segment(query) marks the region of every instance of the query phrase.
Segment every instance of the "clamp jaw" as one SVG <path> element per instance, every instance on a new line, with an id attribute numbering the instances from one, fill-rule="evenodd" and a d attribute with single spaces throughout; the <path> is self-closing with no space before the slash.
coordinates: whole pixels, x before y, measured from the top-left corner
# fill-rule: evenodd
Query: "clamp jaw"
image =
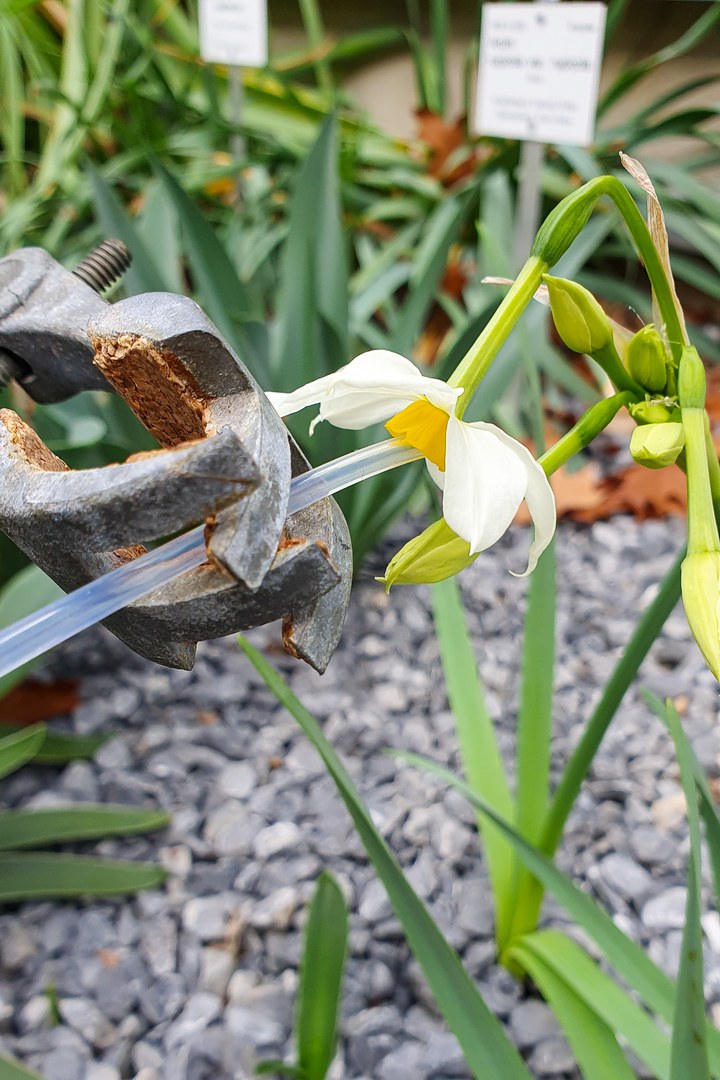
<path id="1" fill-rule="evenodd" d="M 145 552 L 143 545 L 205 521 L 208 561 L 108 618 L 105 625 L 139 654 L 170 667 L 192 668 L 197 641 L 222 636 L 282 618 L 285 649 L 323 672 L 338 642 L 349 597 L 352 570 L 351 547 L 345 519 L 332 498 L 287 517 L 290 480 L 310 466 L 255 380 L 199 307 L 189 298 L 163 293 L 139 295 L 111 305 L 78 276 L 64 269 L 41 249 L 22 249 L 0 260 L 0 373 L 11 374 L 37 402 L 59 401 L 85 389 L 117 390 L 163 449 L 134 455 L 123 464 L 72 472 L 13 411 L 0 409 L 0 529 L 67 592 Z"/>

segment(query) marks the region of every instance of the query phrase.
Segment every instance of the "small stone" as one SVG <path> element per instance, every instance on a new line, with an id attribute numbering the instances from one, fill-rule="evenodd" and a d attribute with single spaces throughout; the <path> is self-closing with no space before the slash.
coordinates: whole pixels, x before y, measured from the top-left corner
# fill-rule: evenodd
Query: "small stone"
<path id="1" fill-rule="evenodd" d="M 222 1010 L 222 1005 L 220 1000 L 217 996 L 205 991 L 192 994 L 189 998 L 183 1010 L 167 1031 L 165 1038 L 165 1046 L 169 1050 L 191 1042 L 197 1035 L 205 1030 L 220 1014 Z"/>
<path id="2" fill-rule="evenodd" d="M 187 990 L 186 982 L 179 973 L 171 973 L 159 978 L 146 989 L 140 996 L 140 1008 L 143 1014 L 151 1023 L 156 1024 L 173 1019 L 181 1010 L 185 1001 Z"/>
<path id="3" fill-rule="evenodd" d="M 597 867 L 592 868 L 606 885 L 625 900 L 634 902 L 638 906 L 655 891 L 656 885 L 649 873 L 626 855 L 618 853 L 611 853 L 601 860 Z"/>
<path id="4" fill-rule="evenodd" d="M 533 999 L 520 1002 L 513 1008 L 510 1021 L 512 1035 L 517 1046 L 521 1049 L 529 1048 L 558 1033 L 558 1025 L 550 1008 L 543 1002 Z"/>
<path id="5" fill-rule="evenodd" d="M 260 859 L 265 860 L 281 852 L 296 848 L 302 840 L 302 831 L 293 821 L 279 821 L 259 831 L 255 838 L 253 849 L 255 856 Z"/>
<path id="6" fill-rule="evenodd" d="M 249 855 L 256 833 L 256 829 L 249 819 L 247 807 L 237 802 L 232 802 L 223 805 L 208 818 L 203 838 L 211 847 L 214 853 L 219 856 L 230 855 Z"/>
<path id="7" fill-rule="evenodd" d="M 223 939 L 226 934 L 229 920 L 240 915 L 240 907 L 237 896 L 232 893 L 221 893 L 214 896 L 198 897 L 188 901 L 183 910 L 183 924 L 185 929 L 195 933 L 201 941 L 215 941 Z"/>
<path id="8" fill-rule="evenodd" d="M 529 1064 L 533 1075 L 544 1076 L 553 1076 L 567 1072 L 571 1072 L 575 1066 L 575 1058 L 566 1041 L 560 1036 L 555 1036 L 545 1040 L 536 1047 L 531 1056 Z"/>
<path id="9" fill-rule="evenodd" d="M 51 1027 L 51 1017 L 52 1011 L 49 999 L 46 995 L 36 995 L 28 1000 L 19 1012 L 17 1023 L 21 1035 L 43 1028 Z"/>
<path id="10" fill-rule="evenodd" d="M 383 711 L 402 713 L 407 711 L 408 705 L 408 696 L 403 686 L 398 682 L 393 681 L 380 684 L 375 689 L 374 695 L 377 707 Z"/>
<path id="11" fill-rule="evenodd" d="M 635 828 L 630 836 L 630 844 L 636 858 L 642 863 L 652 866 L 657 865 L 661 866 L 670 862 L 677 850 L 676 845 L 668 834 L 650 825 L 642 826 Z"/>
<path id="12" fill-rule="evenodd" d="M 294 914 L 300 903 L 300 898 L 297 889 L 291 886 L 284 886 L 276 890 L 252 907 L 249 912 L 249 923 L 257 929 L 269 929 L 282 930 L 287 929 Z"/>
<path id="13" fill-rule="evenodd" d="M 247 799 L 258 785 L 258 776 L 251 764 L 247 762 L 234 762 L 224 767 L 220 772 L 217 782 L 218 789 L 225 797 L 241 800 Z"/>
<path id="14" fill-rule="evenodd" d="M 0 963 L 9 972 L 19 971 L 36 953 L 37 947 L 34 939 L 27 929 L 19 920 L 13 919 L 4 923 L 0 945 Z"/>
<path id="15" fill-rule="evenodd" d="M 121 1080 L 121 1074 L 119 1070 L 112 1065 L 106 1063 L 96 1062 L 91 1062 L 87 1067 L 85 1080 Z"/>
<path id="16" fill-rule="evenodd" d="M 93 765 L 85 761 L 76 761 L 66 767 L 61 778 L 61 785 L 63 790 L 71 794 L 74 800 L 84 802 L 95 802 L 98 798 L 98 787 L 96 775 Z"/>
<path id="17" fill-rule="evenodd" d="M 61 998 L 58 1004 L 59 1013 L 63 1020 L 82 1036 L 85 1041 L 97 1049 L 107 1049 L 117 1040 L 117 1029 L 90 999 L 82 998 Z"/>
<path id="18" fill-rule="evenodd" d="M 377 1073 L 379 1080 L 407 1080 L 411 1077 L 419 1077 L 427 1074 L 424 1070 L 426 1048 L 422 1043 L 414 1042 L 405 1042 L 385 1056 L 380 1063 Z"/>
<path id="19" fill-rule="evenodd" d="M 199 984 L 200 990 L 206 990 L 222 998 L 226 993 L 229 981 L 236 964 L 235 958 L 229 950 L 214 946 L 209 946 L 202 949 L 201 956 L 201 970 Z"/>
<path id="20" fill-rule="evenodd" d="M 95 752 L 94 759 L 95 764 L 103 769 L 116 770 L 122 770 L 130 768 L 132 764 L 132 758 L 125 739 L 121 737 L 116 737 L 104 744 Z"/>
<path id="21" fill-rule="evenodd" d="M 682 823 L 686 819 L 687 806 L 684 794 L 681 789 L 655 801 L 650 809 L 654 821 L 659 828 L 670 831 Z"/>
<path id="22" fill-rule="evenodd" d="M 674 886 L 664 891 L 647 902 L 642 909 L 642 922 L 647 929 L 662 931 L 683 928 L 685 920 L 685 910 L 687 895 L 687 889 L 683 886 Z"/>
<path id="23" fill-rule="evenodd" d="M 160 1069 L 163 1061 L 163 1057 L 159 1048 L 149 1041 L 143 1040 L 135 1044 L 132 1050 L 131 1055 L 132 1065 L 140 1075 L 145 1069 L 153 1072 Z"/>
<path id="24" fill-rule="evenodd" d="M 248 1042 L 258 1049 L 282 1044 L 285 1039 L 285 1031 L 283 1025 L 273 1018 L 262 1012 L 239 1005 L 229 1005 L 225 1013 L 225 1025 L 231 1034 Z"/>
<path id="25" fill-rule="evenodd" d="M 372 925 L 392 916 L 393 912 L 384 887 L 378 879 L 372 878 L 364 890 L 359 904 L 359 916 L 367 923 Z"/>
<path id="26" fill-rule="evenodd" d="M 492 893 L 488 882 L 484 880 L 462 879 L 453 885 L 453 897 L 457 904 L 457 925 L 471 935 L 481 937 L 488 937 L 492 935 L 494 924 L 494 909 Z"/>
<path id="27" fill-rule="evenodd" d="M 46 1056 L 41 1068 L 43 1080 L 87 1080 L 87 1059 L 77 1051 L 69 1047 L 61 1047 Z"/>
<path id="28" fill-rule="evenodd" d="M 454 1077 L 472 1075 L 468 1071 L 463 1053 L 454 1035 L 444 1031 L 431 1033 L 427 1046 L 424 1065 L 427 1077 L 434 1077 L 440 1074 L 447 1075 Z"/>
<path id="29" fill-rule="evenodd" d="M 159 859 L 162 866 L 171 874 L 183 880 L 188 876 L 192 866 L 192 853 L 189 847 L 183 844 L 170 845 L 159 849 Z"/>
<path id="30" fill-rule="evenodd" d="M 176 965 L 178 934 L 177 926 L 174 920 L 168 916 L 154 917 L 151 922 L 143 929 L 141 940 L 141 953 L 153 974 L 157 977 L 168 974 L 176 969 Z"/>

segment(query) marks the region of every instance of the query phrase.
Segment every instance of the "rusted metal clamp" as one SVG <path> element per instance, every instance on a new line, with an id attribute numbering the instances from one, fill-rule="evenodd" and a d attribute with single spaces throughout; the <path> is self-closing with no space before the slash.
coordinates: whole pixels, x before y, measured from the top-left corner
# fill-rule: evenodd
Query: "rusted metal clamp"
<path id="1" fill-rule="evenodd" d="M 23 249 L 0 261 L 0 353 L 29 394 L 41 402 L 60 400 L 82 389 L 116 389 L 160 444 L 161 450 L 136 455 L 123 464 L 72 472 L 13 411 L 0 410 L 0 529 L 67 591 L 144 552 L 143 544 L 206 522 L 208 562 L 108 619 L 106 625 L 136 652 L 166 666 L 192 668 L 197 642 L 283 618 L 283 641 L 289 652 L 323 671 L 340 637 L 351 581 L 351 549 L 346 523 L 334 500 L 327 498 L 287 518 L 290 479 L 310 467 L 253 377 L 193 300 L 171 294 L 146 294 L 111 304 L 39 249 Z"/>

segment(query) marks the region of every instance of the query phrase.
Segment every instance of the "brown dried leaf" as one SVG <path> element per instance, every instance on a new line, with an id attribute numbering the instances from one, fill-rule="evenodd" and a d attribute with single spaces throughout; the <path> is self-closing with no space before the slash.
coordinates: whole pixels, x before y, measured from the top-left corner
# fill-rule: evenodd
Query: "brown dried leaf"
<path id="1" fill-rule="evenodd" d="M 72 711 L 81 702 L 77 689 L 77 683 L 73 680 L 61 679 L 51 683 L 45 683 L 29 679 L 14 688 L 0 700 L 0 723 L 28 725 L 41 722 Z"/>

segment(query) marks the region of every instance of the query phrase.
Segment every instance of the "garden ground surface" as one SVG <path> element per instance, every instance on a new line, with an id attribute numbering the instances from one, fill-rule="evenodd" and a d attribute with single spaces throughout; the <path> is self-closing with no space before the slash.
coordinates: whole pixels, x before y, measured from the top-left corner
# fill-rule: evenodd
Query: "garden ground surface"
<path id="1" fill-rule="evenodd" d="M 74 763 L 60 772 L 28 767 L 3 784 L 3 805 L 46 807 L 97 800 L 163 807 L 173 814 L 173 824 L 164 834 L 97 845 L 102 853 L 159 860 L 171 872 L 166 889 L 123 901 L 74 904 L 30 903 L 0 915 L 0 1043 L 50 1080 L 245 1080 L 258 1058 L 287 1055 L 304 905 L 322 868 L 336 874 L 350 903 L 352 929 L 343 1008 L 341 1055 L 332 1075 L 350 1080 L 443 1080 L 470 1075 L 437 1012 L 331 781 L 295 723 L 276 703 L 232 640 L 204 645 L 193 673 L 170 672 L 139 660 L 102 630 L 68 643 L 52 662 L 51 673 L 80 677 L 83 701 L 68 723 L 77 732 L 118 731 L 90 763 Z M 460 796 L 383 752 L 388 747 L 418 752 L 457 767 L 456 739 L 444 689 L 426 588 L 398 588 L 388 597 L 373 579 L 381 561 L 367 569 L 355 589 L 341 646 L 323 678 L 277 651 L 278 627 L 261 628 L 250 636 L 281 668 L 346 762 L 384 835 L 538 1078 L 575 1078 L 571 1055 L 547 1008 L 494 963 L 491 904 L 472 812 Z M 684 908 L 687 838 L 682 796 L 670 741 L 633 689 L 615 720 L 573 815 L 559 861 L 614 914 L 617 923 L 671 974 L 676 970 Z M 684 537 L 680 520 L 638 523 L 624 517 L 590 527 L 562 526 L 558 542 L 558 590 L 555 765 L 565 761 L 625 641 Z M 463 592 L 491 713 L 505 754 L 512 754 L 524 584 L 507 573 L 524 565 L 528 530 L 518 528 L 462 575 Z M 696 751 L 712 776 L 718 769 L 717 689 L 677 609 L 643 667 L 638 685 L 677 698 Z M 720 1008 L 720 917 L 706 914 L 708 1002 Z M 571 930 L 559 909 L 548 902 L 544 920 Z M 59 1023 L 52 1025 L 48 989 L 56 993 Z"/>

